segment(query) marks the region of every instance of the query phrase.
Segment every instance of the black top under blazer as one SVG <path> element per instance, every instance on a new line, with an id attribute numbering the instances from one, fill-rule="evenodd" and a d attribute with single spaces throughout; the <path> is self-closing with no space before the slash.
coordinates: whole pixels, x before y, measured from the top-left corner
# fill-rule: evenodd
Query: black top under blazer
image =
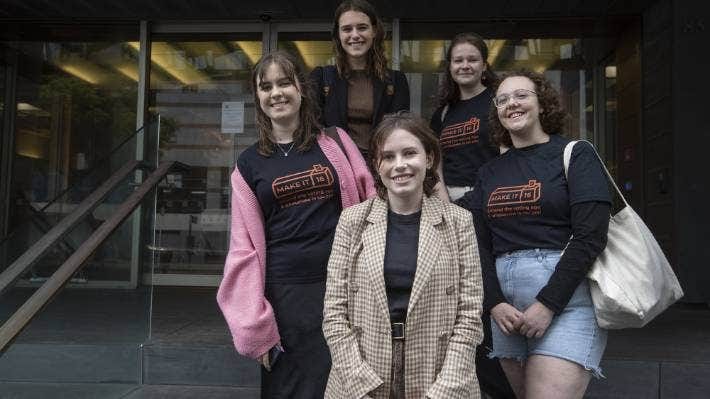
<path id="1" fill-rule="evenodd" d="M 325 126 L 336 126 L 347 129 L 348 125 L 348 82 L 339 76 L 335 67 L 335 66 L 316 67 L 310 74 L 310 80 L 321 108 L 321 115 L 320 122 Z M 404 73 L 388 69 L 385 82 L 373 76 L 373 129 L 382 119 L 384 115 L 402 110 L 409 110 L 410 104 L 410 96 L 408 84 Z M 326 75 L 333 80 L 331 84 L 326 84 Z M 324 86 L 329 86 L 328 93 L 324 91 Z"/>

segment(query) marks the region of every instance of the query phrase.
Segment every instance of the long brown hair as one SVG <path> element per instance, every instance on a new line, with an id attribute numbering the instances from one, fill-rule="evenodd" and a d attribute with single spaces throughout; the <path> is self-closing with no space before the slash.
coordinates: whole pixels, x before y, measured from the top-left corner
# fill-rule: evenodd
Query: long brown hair
<path id="1" fill-rule="evenodd" d="M 385 115 L 381 122 L 376 127 L 370 142 L 369 151 L 371 158 L 372 170 L 375 171 L 374 175 L 375 185 L 378 195 L 383 200 L 387 200 L 387 189 L 381 179 L 377 171 L 382 158 L 382 151 L 385 142 L 392 132 L 397 129 L 405 130 L 417 138 L 422 143 L 427 157 L 431 157 L 432 162 L 430 167 L 426 170 L 423 186 L 423 191 L 427 196 L 431 196 L 434 192 L 434 188 L 439 181 L 438 176 L 436 172 L 441 161 L 441 150 L 439 146 L 439 141 L 436 137 L 426 121 L 420 117 L 408 111 L 400 111 L 396 113 Z"/>
<path id="2" fill-rule="evenodd" d="M 450 70 L 453 49 L 456 45 L 467 43 L 472 45 L 478 49 L 486 66 L 486 70 L 482 73 L 481 82 L 485 87 L 491 87 L 497 80 L 496 75 L 488 63 L 488 48 L 483 38 L 475 33 L 466 32 L 455 35 L 451 42 L 446 54 L 444 80 L 440 86 L 437 101 L 440 106 L 449 105 L 453 105 L 460 101 L 461 93 L 458 84 L 454 81 Z"/>
<path id="3" fill-rule="evenodd" d="M 258 153 L 267 157 L 273 153 L 275 144 L 272 134 L 273 127 L 271 120 L 262 109 L 258 96 L 258 80 L 263 80 L 266 71 L 272 64 L 278 66 L 290 82 L 300 88 L 300 92 L 302 99 L 299 111 L 299 126 L 293 134 L 294 145 L 298 151 L 306 151 L 314 144 L 321 127 L 318 121 L 318 109 L 312 89 L 305 77 L 303 68 L 290 54 L 283 51 L 274 51 L 263 56 L 254 67 L 251 80 L 256 112 L 256 125 L 259 137 Z"/>
<path id="4" fill-rule="evenodd" d="M 526 69 L 522 69 L 507 74 L 492 87 L 495 96 L 499 86 L 502 82 L 508 78 L 515 77 L 524 77 L 529 79 L 533 82 L 538 103 L 541 110 L 539 117 L 540 123 L 543 130 L 547 135 L 561 134 L 568 115 L 560 104 L 559 96 L 558 92 L 546 78 L 541 74 Z M 498 116 L 497 108 L 493 105 L 491 105 L 489 116 L 489 122 L 492 133 L 492 139 L 495 144 L 509 147 L 513 147 L 512 141 L 509 132 L 501 123 Z"/>
<path id="5" fill-rule="evenodd" d="M 336 62 L 336 66 L 339 76 L 348 80 L 352 71 L 347 59 L 347 54 L 342 46 L 339 35 L 339 19 L 346 11 L 354 11 L 361 12 L 368 16 L 375 34 L 372 45 L 367 54 L 366 73 L 370 76 L 374 76 L 380 80 L 385 81 L 387 74 L 387 62 L 384 48 L 385 28 L 375 9 L 370 3 L 365 0 L 345 0 L 336 8 L 332 30 L 332 39 Z"/>

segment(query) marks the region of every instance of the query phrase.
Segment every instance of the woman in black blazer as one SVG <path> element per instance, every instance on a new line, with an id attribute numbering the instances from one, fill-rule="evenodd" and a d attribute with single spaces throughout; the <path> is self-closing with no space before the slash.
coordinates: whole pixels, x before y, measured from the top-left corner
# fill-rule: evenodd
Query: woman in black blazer
<path id="1" fill-rule="evenodd" d="M 337 126 L 347 130 L 365 158 L 369 160 L 367 152 L 372 131 L 385 114 L 408 109 L 410 104 L 408 83 L 403 73 L 388 69 L 384 49 L 385 30 L 373 6 L 364 0 L 346 0 L 336 9 L 332 32 L 332 36 L 336 62 L 335 65 L 315 68 L 311 74 L 311 81 L 318 95 L 322 112 L 321 121 L 324 126 Z"/>

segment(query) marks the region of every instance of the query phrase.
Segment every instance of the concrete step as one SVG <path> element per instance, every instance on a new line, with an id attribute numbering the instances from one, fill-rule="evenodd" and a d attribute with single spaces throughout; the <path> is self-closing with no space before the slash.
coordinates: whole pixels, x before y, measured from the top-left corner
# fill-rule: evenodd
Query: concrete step
<path id="1" fill-rule="evenodd" d="M 710 399 L 710 363 L 641 361 L 625 360 L 604 360 L 601 365 L 606 378 L 591 381 L 585 398 L 595 399 Z"/>
<path id="2" fill-rule="evenodd" d="M 102 382 L 139 384 L 141 375 L 140 370 L 140 346 L 136 344 L 121 344 L 111 345 L 93 344 L 89 345 L 42 343 L 18 343 L 13 345 L 0 358 L 0 381 L 54 382 L 71 383 L 97 383 Z"/>
<path id="3" fill-rule="evenodd" d="M 260 395 L 259 388 L 243 388 L 212 386 L 164 385 L 107 384 L 91 383 L 39 383 L 17 382 L 0 382 L 0 396 L 4 399 L 36 399 L 59 398 L 82 399 L 190 399 L 198 398 L 209 399 L 258 399 Z"/>
<path id="4" fill-rule="evenodd" d="M 91 398 L 228 397 L 257 397 L 260 385 L 260 373 L 258 365 L 254 361 L 237 355 L 232 346 L 191 346 L 160 343 L 139 346 L 117 345 L 103 345 L 16 344 L 0 360 L 0 390 L 2 398 L 44 398 L 48 397 Z M 701 362 L 607 359 L 601 362 L 606 378 L 591 381 L 586 398 L 663 399 L 680 398 L 689 399 L 710 397 L 710 361 Z M 49 396 L 42 394 L 54 389 L 67 394 Z"/>
<path id="5" fill-rule="evenodd" d="M 258 365 L 255 361 L 238 355 L 235 351 L 233 346 L 180 345 L 158 344 L 147 344 L 142 347 L 143 371 L 143 383 L 154 385 L 164 384 L 169 385 L 212 385 L 254 388 L 260 388 L 260 370 Z"/>

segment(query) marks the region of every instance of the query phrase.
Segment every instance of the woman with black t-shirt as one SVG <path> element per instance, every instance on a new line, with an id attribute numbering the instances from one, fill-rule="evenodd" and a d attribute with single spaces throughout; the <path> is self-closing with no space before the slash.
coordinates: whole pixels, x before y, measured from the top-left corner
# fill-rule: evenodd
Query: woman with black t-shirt
<path id="1" fill-rule="evenodd" d="M 582 398 L 591 376 L 601 376 L 599 365 L 606 344 L 607 332 L 597 325 L 586 275 L 595 259 L 605 247 L 611 202 L 604 173 L 590 145 L 574 145 L 567 179 L 563 167 L 563 150 L 569 140 L 559 135 L 565 115 L 560 106 L 557 92 L 543 76 L 529 71 L 520 71 L 507 76 L 497 87 L 490 119 L 494 141 L 511 149 L 479 169 L 479 182 L 474 191 L 464 197 L 460 203 L 473 211 L 482 259 L 485 291 L 484 308 L 490 309 L 493 321 L 493 357 L 498 357 L 517 396 L 527 398 Z"/>
<path id="2" fill-rule="evenodd" d="M 330 357 L 321 329 L 327 263 L 337 222 L 342 209 L 375 195 L 373 180 L 356 146 L 343 131 L 322 133 L 317 122 L 312 94 L 305 82 L 302 70 L 289 54 L 274 52 L 263 57 L 254 68 L 252 79 L 259 141 L 240 154 L 232 178 L 232 214 L 230 246 L 217 299 L 230 329 L 238 352 L 262 363 L 261 398 L 322 398 L 330 368 Z"/>
<path id="3" fill-rule="evenodd" d="M 446 69 L 439 96 L 439 107 L 432 116 L 430 126 L 439 138 L 443 159 L 438 173 L 443 182 L 438 185 L 437 194 L 440 198 L 455 201 L 472 189 L 477 180 L 478 169 L 491 159 L 498 155 L 498 150 L 491 142 L 488 119 L 493 93 L 489 87 L 495 82 L 495 74 L 487 63 L 488 51 L 487 45 L 481 37 L 473 33 L 460 33 L 453 38 L 446 54 Z M 484 328 L 484 339 L 477 351 L 476 361 L 481 389 L 494 398 L 512 398 L 513 394 L 497 359 L 489 359 L 487 355 L 491 344 L 490 316 L 485 312 L 482 316 Z"/>
<path id="4" fill-rule="evenodd" d="M 493 95 L 490 87 L 495 81 L 495 75 L 487 63 L 488 51 L 487 45 L 481 37 L 473 33 L 460 33 L 454 37 L 446 55 L 446 69 L 439 96 L 439 106 L 431 118 L 430 126 L 439 137 L 443 155 L 442 169 L 440 174 L 446 187 L 448 196 L 454 202 L 474 187 L 479 167 L 497 155 L 499 150 L 490 142 L 488 116 Z"/>
<path id="5" fill-rule="evenodd" d="M 402 72 L 388 69 L 384 48 L 385 28 L 374 7 L 365 0 L 345 0 L 336 8 L 332 30 L 332 37 L 335 56 L 335 65 L 314 68 L 309 78 L 314 85 L 322 111 L 321 120 L 324 126 L 337 126 L 346 129 L 366 159 L 368 159 L 367 152 L 372 131 L 385 114 L 409 109 L 410 103 L 408 82 Z"/>

